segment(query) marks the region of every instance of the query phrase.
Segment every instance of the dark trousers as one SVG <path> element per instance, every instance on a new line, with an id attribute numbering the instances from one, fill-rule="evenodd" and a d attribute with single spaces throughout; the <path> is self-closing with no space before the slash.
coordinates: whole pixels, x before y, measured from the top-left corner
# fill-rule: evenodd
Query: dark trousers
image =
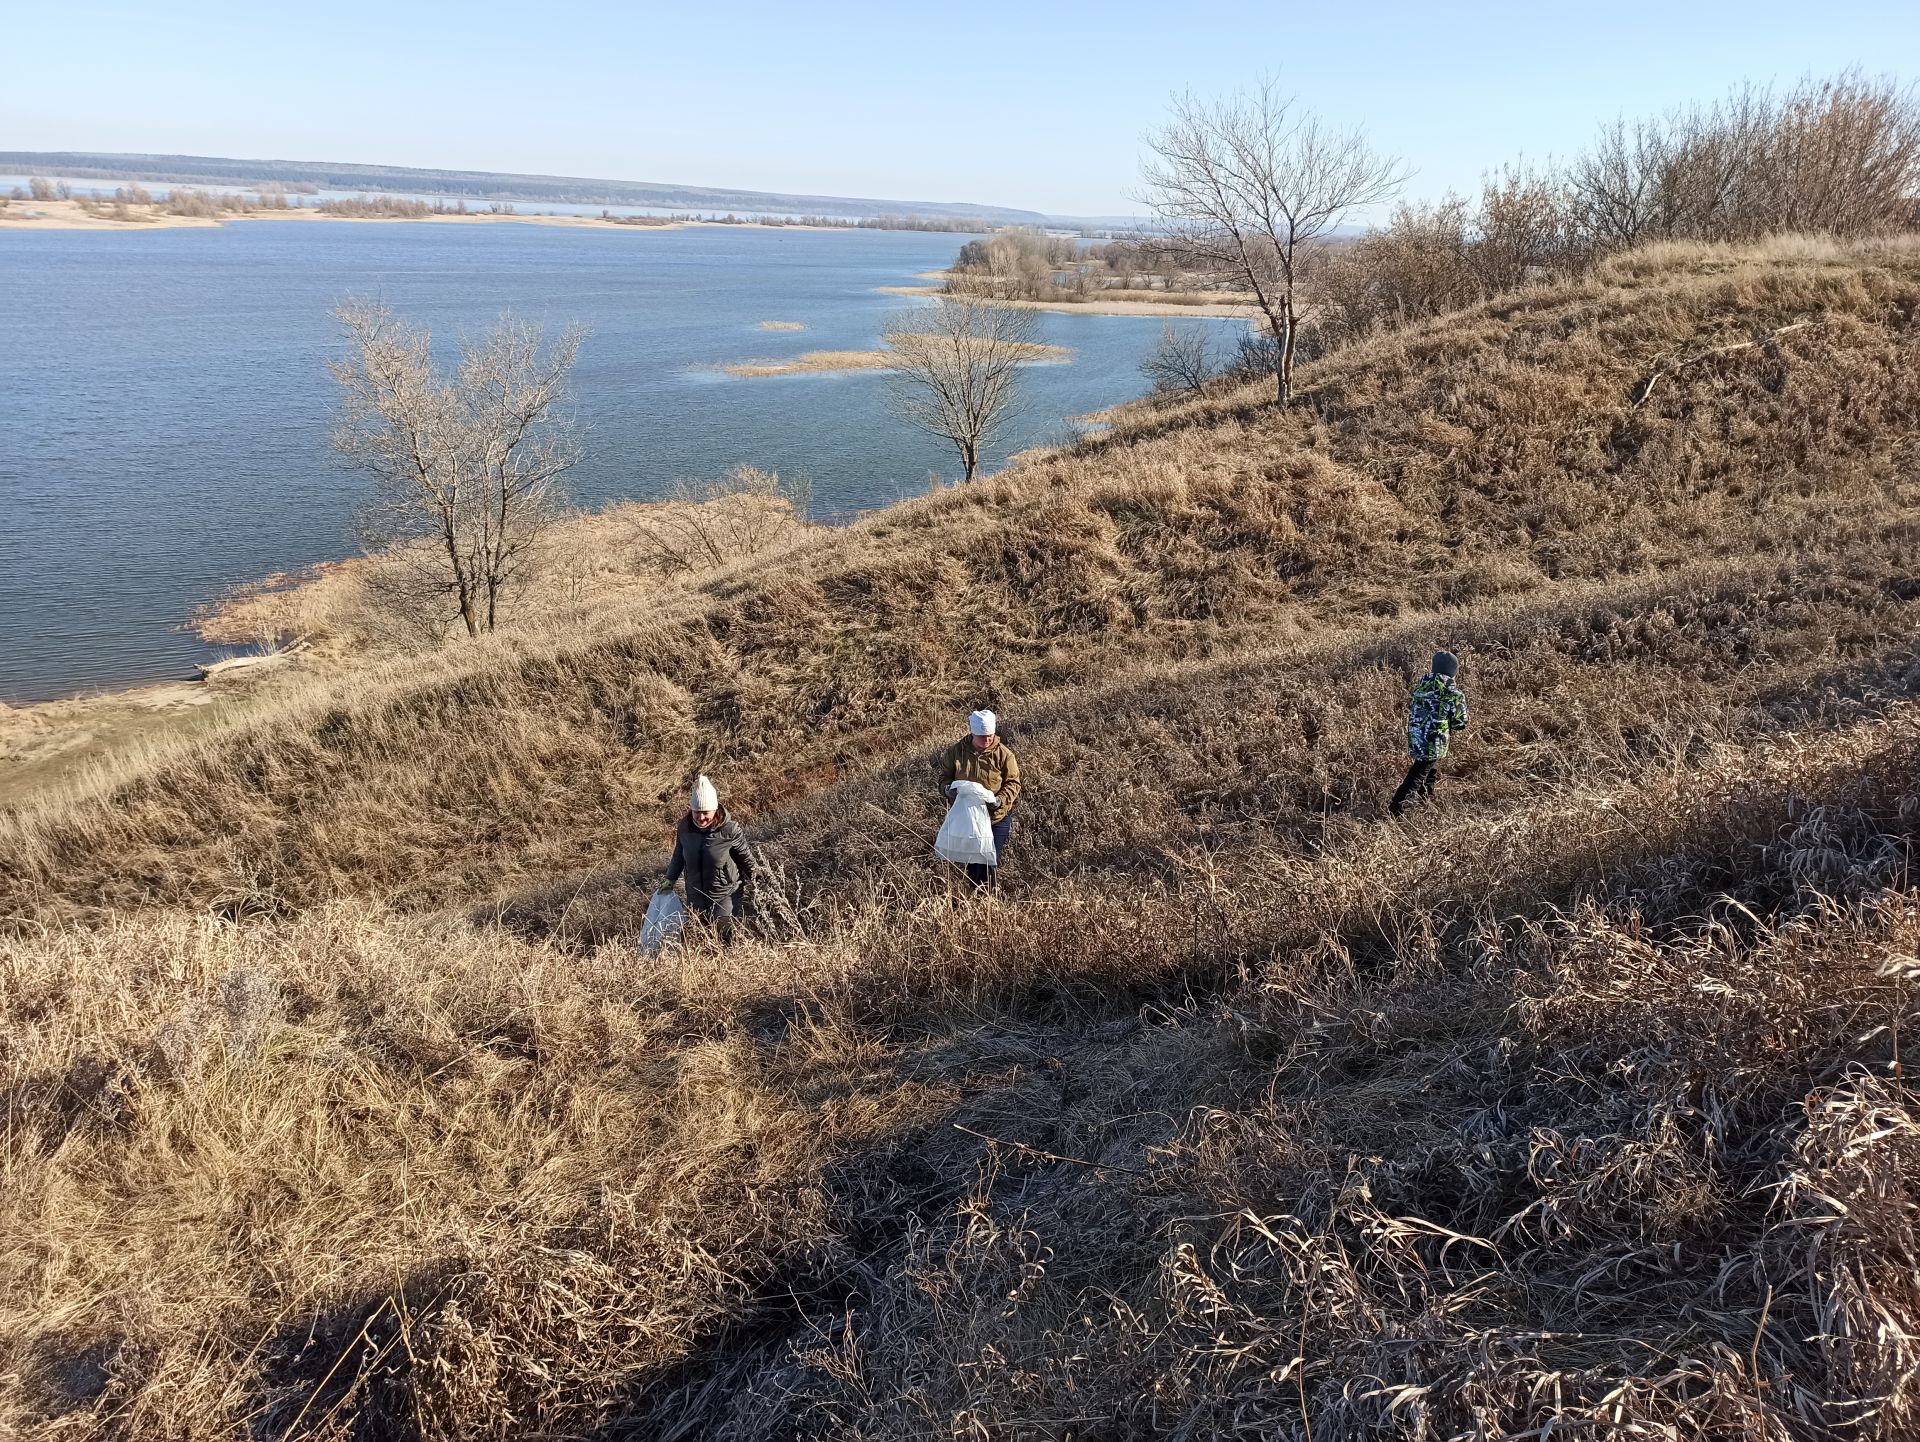
<path id="1" fill-rule="evenodd" d="M 729 893 L 724 895 L 690 900 L 690 907 L 700 920 L 714 930 L 718 939 L 723 945 L 730 944 L 734 935 L 735 894 Z"/>
<path id="2" fill-rule="evenodd" d="M 966 873 L 969 881 L 976 890 L 988 889 L 996 884 L 998 867 L 979 863 L 966 865 Z M 1005 853 L 1012 834 L 1012 817 L 1011 813 L 991 825 L 997 860 L 1004 861 Z"/>
<path id="3" fill-rule="evenodd" d="M 1409 800 L 1430 801 L 1433 797 L 1437 774 L 1438 761 L 1429 759 L 1415 759 L 1389 805 L 1389 812 L 1396 816 L 1400 815 Z"/>

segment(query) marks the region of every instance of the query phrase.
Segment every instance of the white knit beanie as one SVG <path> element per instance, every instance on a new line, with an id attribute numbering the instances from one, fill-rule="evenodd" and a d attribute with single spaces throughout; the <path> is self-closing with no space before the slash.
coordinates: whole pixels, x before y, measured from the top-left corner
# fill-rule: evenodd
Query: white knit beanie
<path id="1" fill-rule="evenodd" d="M 994 712 L 983 709 L 972 712 L 969 718 L 969 728 L 972 735 L 979 737 L 992 736 L 996 734 L 997 719 Z"/>
<path id="2" fill-rule="evenodd" d="M 704 773 L 697 776 L 691 792 L 690 800 L 691 810 L 698 812 L 716 811 L 719 806 L 719 798 L 715 786 Z"/>

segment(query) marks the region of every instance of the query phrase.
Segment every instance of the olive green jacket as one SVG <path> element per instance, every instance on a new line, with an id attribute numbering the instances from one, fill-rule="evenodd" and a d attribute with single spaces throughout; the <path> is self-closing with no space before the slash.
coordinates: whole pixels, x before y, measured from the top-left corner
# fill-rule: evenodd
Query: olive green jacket
<path id="1" fill-rule="evenodd" d="M 1019 798 L 1022 788 L 1018 761 L 1011 748 L 1003 741 L 985 751 L 975 751 L 970 735 L 939 754 L 935 769 L 936 781 L 943 806 L 952 802 L 947 789 L 952 782 L 963 780 L 975 782 L 994 792 L 998 800 L 991 819 L 997 823 L 1007 816 Z"/>

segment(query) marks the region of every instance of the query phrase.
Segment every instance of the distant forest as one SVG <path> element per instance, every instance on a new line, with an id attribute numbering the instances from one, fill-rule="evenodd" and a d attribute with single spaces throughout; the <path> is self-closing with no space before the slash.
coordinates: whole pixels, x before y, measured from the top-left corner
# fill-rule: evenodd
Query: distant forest
<path id="1" fill-rule="evenodd" d="M 171 155 L 80 152 L 0 152 L 0 173 L 61 175 L 68 178 L 250 188 L 263 183 L 346 191 L 409 192 L 489 201 L 661 207 L 684 210 L 806 214 L 858 220 L 905 216 L 967 220 L 987 227 L 1011 224 L 1042 224 L 1046 218 L 1036 212 L 974 204 L 800 195 L 630 181 L 335 163 Z"/>

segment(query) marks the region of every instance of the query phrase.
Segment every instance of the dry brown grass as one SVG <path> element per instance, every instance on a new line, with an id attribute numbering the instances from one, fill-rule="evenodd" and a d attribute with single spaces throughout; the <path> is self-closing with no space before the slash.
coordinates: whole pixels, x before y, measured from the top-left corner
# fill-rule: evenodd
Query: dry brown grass
<path id="1" fill-rule="evenodd" d="M 172 917 L 11 948 L 3 965 L 9 1019 L 46 1018 L 8 1044 L 6 1239 L 0 1322 L 0 1428 L 92 1424 L 137 1436 L 380 1435 L 395 1427 L 514 1437 L 528 1418 L 584 1425 L 627 1374 L 676 1362 L 779 1257 L 831 1245 L 811 1182 L 820 1143 L 851 1151 L 917 1114 L 928 1087 L 853 1085 L 884 1053 L 857 1036 L 802 1029 L 774 1055 L 674 1003 L 716 959 L 685 958 L 679 983 L 655 970 L 661 1005 L 635 1008 L 632 956 L 615 950 L 593 964 L 446 924 L 385 922 L 341 908 L 261 931 Z M 823 1119 L 817 1105 L 839 1089 L 850 1094 Z"/>
<path id="2" fill-rule="evenodd" d="M 1318 366 L 1285 417 L 1238 391 L 1121 414 L 1113 436 L 590 613 L 597 622 L 389 663 L 250 726 L 143 764 L 0 830 L 11 938 L 0 949 L 0 1052 L 7 1090 L 0 1243 L 0 1429 L 48 1437 L 1019 1437 L 1428 1437 L 1533 1435 L 1903 1439 L 1920 1411 L 1914 1198 L 1920 1119 L 1896 1059 L 1914 1024 L 1920 674 L 1915 624 L 1920 273 L 1911 249 L 1668 250 L 1380 341 Z M 687 770 L 715 770 L 764 842 L 805 930 L 643 964 L 627 949 Z M 1034 784 L 1004 896 L 956 907 L 932 861 L 924 753 L 978 700 L 997 702 Z M 1462 651 L 1476 716 L 1432 815 L 1385 823 L 1406 682 L 1440 640 Z M 1682 368 L 1636 408 L 1653 369 L 1810 315 L 1818 325 Z"/>
<path id="3" fill-rule="evenodd" d="M 1095 1403 L 1145 1430 L 1294 1431 L 1295 1318 L 1307 1309 L 1309 1406 L 1324 1435 L 1417 1435 L 1381 1395 L 1421 1386 L 1430 1418 L 1507 1427 L 1626 1409 L 1653 1424 L 1847 1404 L 1910 1377 L 1904 1356 L 1801 1343 L 1822 1316 L 1839 1339 L 1872 1337 L 1877 1308 L 1910 1329 L 1915 1301 L 1875 1280 L 1903 1244 L 1901 1212 L 1839 1227 L 1820 1194 L 1858 1206 L 1905 1176 L 1889 1027 L 1911 1026 L 1915 902 L 1904 886 L 1920 804 L 1911 791 L 1918 722 L 1910 704 L 1840 732 L 1721 748 L 1623 787 L 1579 781 L 1423 828 L 1356 831 L 1315 855 L 1249 835 L 1235 853 L 1174 838 L 1179 865 L 1142 886 L 1131 858 L 1038 884 L 1016 903 L 953 912 L 913 879 L 798 945 L 695 952 L 643 968 L 619 942 L 587 951 L 344 906 L 242 927 L 166 915 L 12 943 L 0 959 L 10 1023 L 2 1370 L 15 1425 L 51 1434 L 222 1435 L 247 1423 L 278 1436 L 579 1434 L 615 1418 L 627 1435 L 783 1436 L 823 1407 L 857 1437 L 918 1437 L 968 1417 L 1054 1436 Z M 1371 1398 L 1342 1387 L 1357 1369 L 1384 1382 Z M 1762 1377 L 1742 1366 L 1754 1335 L 1767 1346 Z M 1550 1405 L 1529 1389 L 1564 1372 Z M 1768 1211 L 1771 1186 L 1805 1199 Z"/>

